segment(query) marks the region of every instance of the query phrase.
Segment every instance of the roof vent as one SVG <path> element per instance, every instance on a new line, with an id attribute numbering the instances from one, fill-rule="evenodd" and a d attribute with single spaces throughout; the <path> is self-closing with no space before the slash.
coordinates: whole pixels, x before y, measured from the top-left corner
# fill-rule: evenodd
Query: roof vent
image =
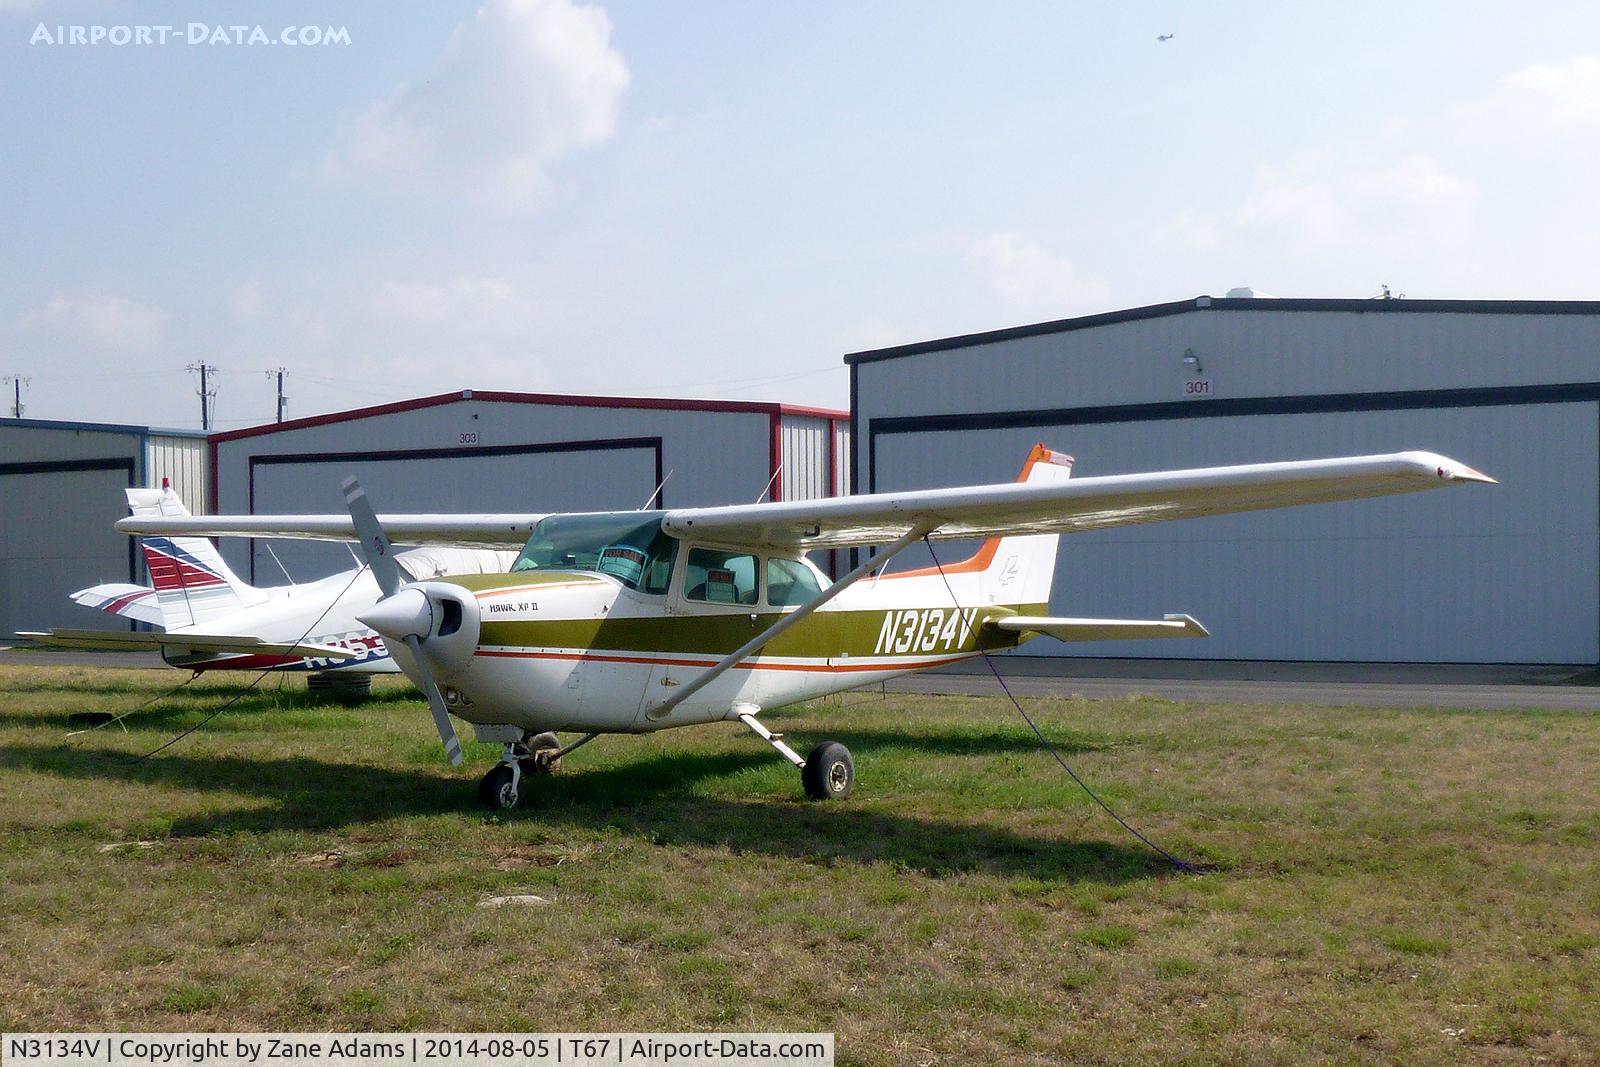
<path id="1" fill-rule="evenodd" d="M 1232 299 L 1275 299 L 1275 295 L 1247 287 L 1237 287 L 1227 290 L 1226 297 Z"/>

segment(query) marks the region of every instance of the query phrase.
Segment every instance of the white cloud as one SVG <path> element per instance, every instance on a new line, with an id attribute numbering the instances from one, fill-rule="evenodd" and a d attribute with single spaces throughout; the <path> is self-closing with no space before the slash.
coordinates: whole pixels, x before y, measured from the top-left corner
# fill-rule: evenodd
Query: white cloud
<path id="1" fill-rule="evenodd" d="M 482 338 L 503 336 L 528 325 L 533 310 L 531 301 L 512 284 L 498 279 L 457 277 L 440 281 L 385 281 L 373 291 L 366 308 L 368 317 L 376 322 L 412 330 L 434 331 Z"/>
<path id="2" fill-rule="evenodd" d="M 1600 121 L 1600 60 L 1591 55 L 1581 55 L 1563 62 L 1533 65 L 1504 76 L 1495 92 L 1486 98 L 1460 108 L 1456 117 L 1469 121 L 1488 119 L 1505 121 L 1517 127 L 1529 126 L 1542 130 L 1566 131 Z"/>
<path id="3" fill-rule="evenodd" d="M 124 297 L 57 294 L 38 307 L 23 313 L 18 320 L 18 326 L 27 332 L 114 351 L 136 351 L 150 349 L 164 338 L 166 315 L 161 310 L 138 304 Z"/>
<path id="4" fill-rule="evenodd" d="M 623 56 L 610 45 L 611 22 L 602 9 L 565 0 L 489 0 L 457 31 L 433 69 L 376 103 L 349 127 L 325 163 L 329 174 L 373 173 L 510 205 L 525 203 L 540 189 L 546 166 L 569 152 L 607 140 L 615 131 L 621 99 L 630 77 Z"/>
<path id="5" fill-rule="evenodd" d="M 1084 278 L 1073 264 L 1012 232 L 996 232 L 974 242 L 968 253 L 968 264 L 986 283 L 995 299 L 1008 314 L 1031 318 L 1052 319 L 1093 310 L 1107 301 L 1110 292 L 1105 285 Z"/>
<path id="6" fill-rule="evenodd" d="M 1237 217 L 1247 229 L 1274 233 L 1309 251 L 1372 247 L 1404 248 L 1420 245 L 1443 251 L 1463 246 L 1471 234 L 1478 191 L 1472 182 L 1443 170 L 1432 157 L 1415 152 L 1395 162 L 1370 168 L 1349 168 L 1341 160 L 1321 154 L 1283 173 L 1264 171 L 1262 187 L 1241 206 Z"/>
<path id="7" fill-rule="evenodd" d="M 1217 247 L 1222 240 L 1223 230 L 1215 215 L 1190 209 L 1184 209 L 1168 220 L 1155 226 L 1154 237 L 1158 243 L 1174 242 L 1186 248 L 1196 251 L 1208 251 Z"/>
<path id="8" fill-rule="evenodd" d="M 263 294 L 261 286 L 253 282 L 236 287 L 230 295 L 230 306 L 236 316 L 245 319 L 253 319 L 260 315 L 263 305 Z"/>

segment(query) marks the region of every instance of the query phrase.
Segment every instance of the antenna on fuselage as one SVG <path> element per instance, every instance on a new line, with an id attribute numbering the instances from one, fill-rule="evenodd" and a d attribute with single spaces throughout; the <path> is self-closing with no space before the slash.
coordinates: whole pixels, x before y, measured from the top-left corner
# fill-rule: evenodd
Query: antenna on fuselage
<path id="1" fill-rule="evenodd" d="M 762 492 L 753 503 L 759 504 L 765 499 L 780 476 L 782 472 L 782 466 L 781 462 L 773 472 Z"/>
<path id="2" fill-rule="evenodd" d="M 288 581 L 291 587 L 296 584 L 292 577 L 272 548 L 269 542 L 263 540 L 262 544 L 266 549 L 273 560 Z"/>
<path id="3" fill-rule="evenodd" d="M 649 510 L 660 498 L 665 485 L 675 473 L 675 468 L 670 470 L 657 486 L 650 497 L 638 510 Z"/>

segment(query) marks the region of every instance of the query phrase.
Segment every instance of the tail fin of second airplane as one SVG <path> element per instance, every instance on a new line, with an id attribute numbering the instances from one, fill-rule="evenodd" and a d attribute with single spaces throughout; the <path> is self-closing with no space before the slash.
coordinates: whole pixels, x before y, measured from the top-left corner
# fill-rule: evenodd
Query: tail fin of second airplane
<path id="1" fill-rule="evenodd" d="M 155 536 L 141 538 L 141 546 L 166 629 L 191 626 L 267 599 L 266 595 L 238 578 L 224 562 L 213 544 L 204 538 Z M 126 489 L 130 512 L 136 517 L 178 517 L 190 514 L 180 498 L 169 486 L 158 489 Z"/>

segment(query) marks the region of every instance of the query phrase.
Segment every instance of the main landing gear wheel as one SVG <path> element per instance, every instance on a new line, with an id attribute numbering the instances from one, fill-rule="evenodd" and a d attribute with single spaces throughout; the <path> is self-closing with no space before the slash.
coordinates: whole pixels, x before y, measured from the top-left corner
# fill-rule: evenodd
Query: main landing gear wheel
<path id="1" fill-rule="evenodd" d="M 836 742 L 821 742 L 811 751 L 802 769 L 801 776 L 806 794 L 813 800 L 842 799 L 848 797 L 853 787 L 854 773 L 851 755 L 845 746 Z"/>
<path id="2" fill-rule="evenodd" d="M 530 755 L 521 761 L 524 774 L 551 775 L 559 769 L 560 763 L 559 754 L 562 746 L 556 735 L 551 732 L 544 732 L 529 738 L 526 743 Z"/>

